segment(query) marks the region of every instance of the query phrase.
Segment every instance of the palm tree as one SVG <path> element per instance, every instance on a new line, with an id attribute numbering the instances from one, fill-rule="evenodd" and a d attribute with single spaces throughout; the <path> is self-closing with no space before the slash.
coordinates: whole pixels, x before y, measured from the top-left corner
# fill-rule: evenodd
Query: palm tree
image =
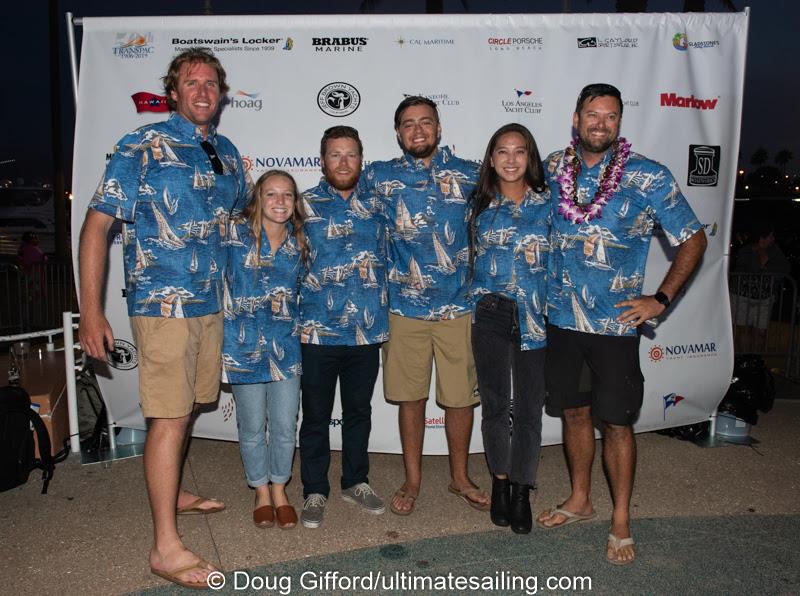
<path id="1" fill-rule="evenodd" d="M 763 147 L 759 147 L 752 155 L 750 159 L 751 164 L 757 167 L 763 166 L 768 160 L 768 153 Z"/>
<path id="2" fill-rule="evenodd" d="M 786 168 L 789 162 L 793 159 L 793 155 L 791 151 L 785 148 L 777 152 L 774 158 L 774 163 L 777 165 L 782 167 L 782 171 L 785 177 L 786 172 Z"/>

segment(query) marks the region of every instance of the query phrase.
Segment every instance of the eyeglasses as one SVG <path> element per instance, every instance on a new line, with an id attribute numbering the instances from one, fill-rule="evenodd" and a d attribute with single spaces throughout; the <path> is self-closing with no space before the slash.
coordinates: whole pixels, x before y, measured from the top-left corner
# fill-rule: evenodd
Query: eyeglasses
<path id="1" fill-rule="evenodd" d="M 211 142 L 204 140 L 199 143 L 207 155 L 212 165 L 214 173 L 218 175 L 223 175 L 225 170 L 222 161 L 216 152 L 215 148 Z"/>

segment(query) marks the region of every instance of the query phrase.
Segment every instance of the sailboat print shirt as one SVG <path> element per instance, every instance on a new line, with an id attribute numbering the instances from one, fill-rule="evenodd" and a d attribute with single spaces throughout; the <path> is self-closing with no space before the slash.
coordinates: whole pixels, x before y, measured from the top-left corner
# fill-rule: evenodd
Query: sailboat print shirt
<path id="1" fill-rule="evenodd" d="M 252 384 L 284 380 L 302 373 L 299 337 L 296 331 L 298 320 L 298 285 L 304 273 L 300 251 L 291 233 L 291 224 L 287 224 L 289 234 L 273 256 L 267 235 L 261 228 L 261 245 L 260 256 L 256 251 L 256 241 L 247 224 L 237 222 L 231 228 L 233 238 L 228 247 L 228 259 L 224 277 L 224 304 L 223 381 L 233 384 Z"/>
<path id="2" fill-rule="evenodd" d="M 552 233 L 546 314 L 549 323 L 564 329 L 607 335 L 637 335 L 634 327 L 618 323 L 616 319 L 624 309 L 615 307 L 616 302 L 641 296 L 648 250 L 656 223 L 670 245 L 676 246 L 687 240 L 702 227 L 667 167 L 631 151 L 618 189 L 603 208 L 601 217 L 582 224 L 573 224 L 558 213 L 559 189 L 557 178 L 564 152 L 559 151 L 550 155 L 545 162 L 545 171 L 552 195 Z M 576 185 L 578 201 L 587 204 L 595 196 L 599 178 L 610 160 L 611 150 L 592 168 L 586 168 L 578 150 L 582 165 Z"/>
<path id="3" fill-rule="evenodd" d="M 300 335 L 302 343 L 325 345 L 365 345 L 385 342 L 388 338 L 388 294 L 385 259 L 385 227 L 383 219 L 376 212 L 375 203 L 365 203 L 356 189 L 346 200 L 323 178 L 319 185 L 306 191 L 302 197 L 307 217 L 304 228 L 310 247 L 310 266 L 301 288 L 300 308 L 301 312 Z"/>
<path id="4" fill-rule="evenodd" d="M 531 350 L 544 348 L 546 344 L 544 312 L 545 304 L 551 209 L 549 188 L 539 194 L 529 188 L 520 204 L 498 194 L 489 205 L 477 218 L 477 240 L 474 273 L 470 293 L 473 302 L 477 303 L 485 294 L 494 293 L 501 294 L 516 301 L 517 305 L 520 333 L 520 350 Z"/>
<path id="5" fill-rule="evenodd" d="M 215 148 L 224 168 L 224 174 L 215 174 L 210 159 L 199 143 L 203 140 L 200 129 L 177 113 L 172 113 L 168 120 L 141 127 L 120 140 L 89 207 L 123 221 L 122 237 L 128 311 L 129 316 L 176 317 L 199 317 L 218 312 L 222 309 L 221 272 L 225 262 L 224 244 L 231 214 L 246 202 L 249 184 L 239 152 L 230 141 L 209 125 L 207 139 Z"/>
<path id="6" fill-rule="evenodd" d="M 470 313 L 466 284 L 468 263 L 467 201 L 477 181 L 478 163 L 457 158 L 447 147 L 440 147 L 434 155 L 430 167 L 407 153 L 391 161 L 373 162 L 365 170 L 366 195 L 380 200 L 389 235 L 388 271 L 390 312 L 401 316 L 435 321 L 455 318 Z"/>

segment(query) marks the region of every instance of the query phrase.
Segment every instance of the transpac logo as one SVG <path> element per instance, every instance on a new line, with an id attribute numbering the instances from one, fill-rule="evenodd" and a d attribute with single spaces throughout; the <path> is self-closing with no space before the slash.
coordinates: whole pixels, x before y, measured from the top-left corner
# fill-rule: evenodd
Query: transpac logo
<path id="1" fill-rule="evenodd" d="M 660 105 L 663 107 L 668 107 L 689 108 L 701 110 L 714 110 L 718 102 L 718 98 L 710 99 L 703 99 L 697 98 L 693 95 L 687 96 L 678 96 L 675 92 L 669 93 L 664 92 L 660 94 Z"/>
<path id="2" fill-rule="evenodd" d="M 312 37 L 312 44 L 316 52 L 332 53 L 355 52 L 361 52 L 368 43 L 368 37 Z"/>
<path id="3" fill-rule="evenodd" d="M 118 57 L 125 59 L 136 59 L 147 58 L 155 51 L 152 45 L 153 37 L 152 33 L 147 33 L 143 34 L 137 33 L 117 33 L 113 50 L 113 54 Z"/>
<path id="4" fill-rule="evenodd" d="M 234 95 L 229 98 L 229 104 L 231 108 L 238 109 L 247 109 L 255 111 L 259 111 L 262 109 L 263 101 L 258 99 L 259 93 L 248 93 L 241 90 L 238 90 Z"/>
<path id="5" fill-rule="evenodd" d="M 149 92 L 137 92 L 131 96 L 134 103 L 137 113 L 148 112 L 167 112 L 169 109 L 166 96 L 154 94 Z"/>
<path id="6" fill-rule="evenodd" d="M 656 362 L 663 360 L 669 360 L 689 358 L 716 357 L 718 353 L 715 342 L 707 342 L 703 343 L 692 343 L 668 345 L 664 347 L 657 345 L 653 345 L 649 351 L 649 357 L 651 361 Z"/>
<path id="7" fill-rule="evenodd" d="M 689 159 L 687 185 L 692 186 L 710 187 L 717 186 L 720 161 L 721 147 L 708 145 L 689 145 Z"/>
<path id="8" fill-rule="evenodd" d="M 325 113 L 331 116 L 338 117 L 342 117 L 347 116 L 355 112 L 359 107 L 361 99 L 360 94 L 356 88 L 348 83 L 344 82 L 334 82 L 326 85 L 318 92 L 317 103 L 319 108 Z"/>
<path id="9" fill-rule="evenodd" d="M 674 35 L 672 40 L 672 44 L 675 49 L 679 51 L 686 51 L 690 48 L 697 49 L 703 49 L 719 47 L 720 45 L 719 40 L 707 40 L 696 42 L 689 41 L 687 34 L 683 32 L 679 32 Z"/>
<path id="10" fill-rule="evenodd" d="M 506 51 L 515 50 L 519 51 L 526 50 L 542 50 L 543 46 L 543 37 L 488 37 L 487 44 L 492 51 Z"/>

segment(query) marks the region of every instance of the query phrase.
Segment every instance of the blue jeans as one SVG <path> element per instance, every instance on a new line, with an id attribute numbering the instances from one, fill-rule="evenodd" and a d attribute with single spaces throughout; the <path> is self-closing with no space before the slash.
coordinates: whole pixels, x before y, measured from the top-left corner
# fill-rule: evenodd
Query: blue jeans
<path id="1" fill-rule="evenodd" d="M 268 483 L 285 484 L 290 478 L 295 446 L 297 421 L 300 396 L 300 377 L 296 376 L 286 380 L 266 383 L 231 385 L 236 404 L 236 415 L 239 434 L 239 446 L 248 485 L 254 488 Z"/>

